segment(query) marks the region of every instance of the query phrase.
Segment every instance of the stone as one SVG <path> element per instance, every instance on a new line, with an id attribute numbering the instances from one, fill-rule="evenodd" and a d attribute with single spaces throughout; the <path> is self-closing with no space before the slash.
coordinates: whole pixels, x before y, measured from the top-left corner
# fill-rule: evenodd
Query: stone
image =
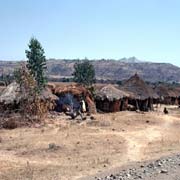
<path id="1" fill-rule="evenodd" d="M 166 174 L 168 173 L 168 170 L 164 169 L 163 170 L 162 168 L 161 173 Z"/>

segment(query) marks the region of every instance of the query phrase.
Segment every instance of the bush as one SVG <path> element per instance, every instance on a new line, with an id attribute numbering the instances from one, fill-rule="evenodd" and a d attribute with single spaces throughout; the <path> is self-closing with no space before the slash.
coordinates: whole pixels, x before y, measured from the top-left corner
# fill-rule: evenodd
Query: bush
<path id="1" fill-rule="evenodd" d="M 37 90 L 37 84 L 35 80 L 26 67 L 27 66 L 22 66 L 22 67 L 14 72 L 16 81 L 20 86 L 20 94 L 19 111 L 24 117 L 28 118 L 32 118 L 32 115 L 36 116 L 39 120 L 40 119 L 47 113 L 48 109 L 48 104 L 41 99 L 40 96 L 39 92 Z"/>

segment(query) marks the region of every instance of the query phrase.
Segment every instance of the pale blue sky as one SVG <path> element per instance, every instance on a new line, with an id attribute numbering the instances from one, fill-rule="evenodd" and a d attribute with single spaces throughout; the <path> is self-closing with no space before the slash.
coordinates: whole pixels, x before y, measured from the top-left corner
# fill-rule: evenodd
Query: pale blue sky
<path id="1" fill-rule="evenodd" d="M 47 58 L 82 58 L 86 57 L 91 58 L 113 58 L 117 59 L 125 57 L 135 56 L 140 59 L 158 62 L 169 62 L 180 66 L 180 0 L 0 0 L 0 59 L 9 60 L 18 60 L 25 59 L 25 50 L 30 37 L 34 35 L 42 44 L 45 50 Z"/>

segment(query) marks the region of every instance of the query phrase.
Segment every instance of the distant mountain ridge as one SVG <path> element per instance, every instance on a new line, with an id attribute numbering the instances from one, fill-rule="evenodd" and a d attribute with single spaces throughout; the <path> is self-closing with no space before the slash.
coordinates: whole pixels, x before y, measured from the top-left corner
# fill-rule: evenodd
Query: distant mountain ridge
<path id="1" fill-rule="evenodd" d="M 138 73 L 145 81 L 154 82 L 180 82 L 180 68 L 176 66 L 169 63 L 155 63 L 151 62 L 141 61 L 134 57 L 130 57 L 132 58 L 123 58 L 119 60 L 108 59 L 108 60 L 103 59 L 99 60 L 91 60 L 91 61 L 95 68 L 96 74 L 96 78 L 98 79 L 109 80 L 113 80 L 120 81 L 128 78 L 136 73 Z M 54 78 L 71 77 L 72 74 L 74 70 L 73 68 L 74 64 L 79 61 L 77 59 L 71 60 L 64 59 L 60 60 L 53 59 L 49 59 L 47 63 L 48 69 L 48 73 L 49 77 Z M 14 72 L 12 71 L 19 66 L 19 62 L 11 61 L 0 61 L 0 74 L 5 73 L 5 74 Z"/>
<path id="2" fill-rule="evenodd" d="M 136 58 L 136 57 L 130 57 L 130 58 L 126 58 L 126 57 L 123 58 L 118 60 L 122 62 L 125 62 L 125 63 L 141 63 L 146 61 L 143 61 Z M 147 62 L 147 61 L 146 62 Z"/>

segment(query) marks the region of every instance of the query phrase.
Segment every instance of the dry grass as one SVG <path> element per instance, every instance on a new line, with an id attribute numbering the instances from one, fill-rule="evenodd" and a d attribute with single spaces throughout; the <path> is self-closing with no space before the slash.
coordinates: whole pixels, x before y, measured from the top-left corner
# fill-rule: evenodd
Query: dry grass
<path id="1" fill-rule="evenodd" d="M 180 114 L 179 110 L 170 109 L 170 115 L 164 115 L 160 112 L 154 112 L 142 114 L 134 112 L 121 112 L 109 114 L 97 114 L 95 117 L 96 120 L 91 121 L 90 119 L 81 123 L 78 123 L 74 121 L 67 121 L 68 117 L 64 116 L 50 116 L 46 121 L 45 126 L 34 128 L 19 128 L 12 130 L 0 130 L 1 143 L 0 144 L 0 179 L 5 180 L 26 179 L 43 180 L 50 179 L 73 180 L 111 168 L 123 165 L 132 161 L 139 161 L 156 157 L 178 151 L 180 150 L 180 136 L 179 132 L 180 122 L 179 120 Z"/>

